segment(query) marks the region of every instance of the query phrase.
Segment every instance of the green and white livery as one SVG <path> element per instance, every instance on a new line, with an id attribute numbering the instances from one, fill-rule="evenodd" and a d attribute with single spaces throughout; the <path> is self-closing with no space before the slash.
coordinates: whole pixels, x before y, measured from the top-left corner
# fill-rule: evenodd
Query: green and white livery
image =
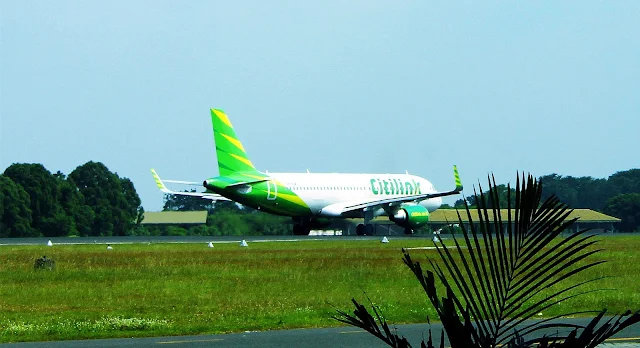
<path id="1" fill-rule="evenodd" d="M 151 170 L 157 185 L 163 192 L 178 195 L 196 196 L 213 200 L 230 200 L 269 213 L 291 217 L 294 222 L 293 233 L 299 235 L 308 235 L 311 229 L 327 223 L 329 219 L 344 218 L 362 218 L 364 223 L 358 225 L 357 234 L 370 234 L 373 227 L 368 223 L 376 216 L 388 216 L 394 223 L 405 228 L 406 234 L 427 223 L 431 212 L 439 208 L 442 203 L 441 197 L 459 193 L 463 188 L 455 165 L 454 172 L 456 187 L 453 191 L 437 192 L 432 184 L 426 179 L 411 174 L 355 174 L 333 173 L 262 173 L 253 166 L 228 117 L 221 109 L 211 109 L 211 115 L 220 176 L 207 179 L 201 184 L 206 188 L 206 192 L 180 192 L 169 190 L 164 183 L 197 184 L 193 182 L 166 180 L 162 180 L 153 169 Z"/>

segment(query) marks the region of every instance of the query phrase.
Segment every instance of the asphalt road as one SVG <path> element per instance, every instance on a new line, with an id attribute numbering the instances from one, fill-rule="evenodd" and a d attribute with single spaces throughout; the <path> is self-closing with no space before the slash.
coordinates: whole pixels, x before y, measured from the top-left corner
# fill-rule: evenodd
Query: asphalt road
<path id="1" fill-rule="evenodd" d="M 345 347 L 364 348 L 389 347 L 372 335 L 353 327 L 339 327 L 337 328 L 284 330 L 278 331 L 248 332 L 232 334 L 164 337 L 142 338 L 129 338 L 94 340 L 0 344 L 0 347 L 21 348 L 62 348 L 97 347 L 101 348 L 114 347 L 122 348 L 129 347 L 155 348 L 166 347 L 214 347 L 219 348 L 240 347 L 253 348 L 302 347 L 316 348 L 333 347 Z M 640 347 L 640 324 L 625 329 L 604 345 L 618 348 L 627 347 Z M 398 325 L 398 332 L 406 337 L 414 347 L 419 347 L 429 328 L 427 324 Z M 434 335 L 434 341 L 439 343 L 441 328 L 440 324 L 432 324 L 431 329 Z M 562 322 L 585 325 L 588 319 L 566 319 Z M 546 335 L 554 335 L 557 331 L 547 331 Z"/>
<path id="2" fill-rule="evenodd" d="M 248 242 L 298 241 L 311 240 L 340 240 L 344 241 L 367 240 L 381 240 L 384 235 L 364 236 L 305 236 L 280 235 L 276 236 L 124 236 L 102 237 L 62 237 L 12 238 L 0 238 L 0 246 L 5 245 L 46 245 L 49 240 L 54 244 L 125 244 L 148 243 L 207 243 L 211 241 L 214 243 L 237 243 L 244 239 Z M 389 240 L 399 240 L 422 239 L 427 241 L 431 241 L 432 235 L 395 235 L 388 236 Z M 628 236 L 633 235 L 640 236 L 640 233 L 609 233 L 600 235 L 601 238 L 614 238 L 618 236 Z M 444 239 L 451 237 L 445 234 Z"/>
<path id="3" fill-rule="evenodd" d="M 49 238 L 45 237 L 29 238 L 0 238 L 0 245 L 46 245 L 50 239 L 54 245 L 59 244 L 67 245 L 80 244 L 115 244 L 162 243 L 201 243 L 206 244 L 211 241 L 214 243 L 238 243 L 242 240 L 249 242 L 270 242 L 277 241 L 288 242 L 310 240 L 342 240 L 346 241 L 361 240 L 381 240 L 383 236 L 303 236 L 284 235 L 280 236 L 125 236 L 103 237 L 53 237 Z M 430 236 L 421 235 L 409 236 L 393 236 L 392 239 L 422 239 L 429 240 Z"/>

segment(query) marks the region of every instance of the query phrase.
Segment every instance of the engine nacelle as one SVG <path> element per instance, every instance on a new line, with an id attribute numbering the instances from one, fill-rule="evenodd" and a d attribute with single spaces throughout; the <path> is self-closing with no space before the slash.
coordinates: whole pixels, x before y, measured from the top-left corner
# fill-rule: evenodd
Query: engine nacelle
<path id="1" fill-rule="evenodd" d="M 407 228 L 415 229 L 425 225 L 429 220 L 429 211 L 424 207 L 420 205 L 414 204 L 403 204 L 394 214 L 390 216 L 390 220 L 402 227 Z"/>

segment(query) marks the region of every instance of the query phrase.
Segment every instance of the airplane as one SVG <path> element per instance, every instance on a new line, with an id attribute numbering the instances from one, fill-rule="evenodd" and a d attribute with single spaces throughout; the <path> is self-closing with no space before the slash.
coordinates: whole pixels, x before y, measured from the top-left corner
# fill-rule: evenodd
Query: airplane
<path id="1" fill-rule="evenodd" d="M 460 193 L 463 188 L 456 165 L 454 167 L 455 189 L 439 193 L 429 181 L 418 176 L 407 174 L 383 174 L 309 173 L 274 173 L 258 171 L 251 162 L 227 115 L 221 109 L 210 109 L 219 171 L 219 176 L 203 180 L 204 192 L 179 192 L 168 189 L 164 183 L 201 185 L 195 182 L 160 179 L 155 170 L 150 169 L 159 189 L 168 194 L 193 196 L 216 201 L 232 201 L 268 213 L 291 217 L 293 221 L 293 234 L 298 235 L 308 235 L 310 230 L 327 226 L 333 219 L 362 218 L 364 222 L 356 227 L 357 235 L 373 235 L 373 227 L 370 223 L 376 216 L 388 216 L 391 221 L 405 229 L 405 233 L 411 234 L 413 230 L 425 225 L 429 220 L 430 213 L 438 209 L 442 203 L 442 197 Z"/>

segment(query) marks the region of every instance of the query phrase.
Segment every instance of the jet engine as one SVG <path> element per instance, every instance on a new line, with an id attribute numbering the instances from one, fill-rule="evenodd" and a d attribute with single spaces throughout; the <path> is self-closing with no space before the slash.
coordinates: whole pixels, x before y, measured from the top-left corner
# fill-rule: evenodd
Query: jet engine
<path id="1" fill-rule="evenodd" d="M 390 216 L 390 220 L 402 227 L 411 229 L 415 229 L 420 227 L 426 224 L 429 220 L 429 211 L 424 207 L 420 205 L 414 204 L 404 204 L 399 207 L 400 208 Z"/>

